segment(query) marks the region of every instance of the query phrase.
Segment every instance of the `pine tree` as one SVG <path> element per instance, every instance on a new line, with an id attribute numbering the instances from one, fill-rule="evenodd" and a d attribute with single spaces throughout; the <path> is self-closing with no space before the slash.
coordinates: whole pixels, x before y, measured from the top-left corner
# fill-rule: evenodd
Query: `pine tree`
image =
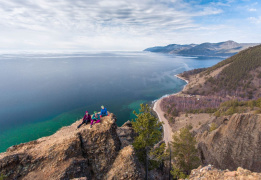
<path id="1" fill-rule="evenodd" d="M 173 135 L 172 149 L 172 153 L 173 157 L 175 160 L 175 164 L 178 171 L 183 172 L 188 175 L 192 169 L 196 168 L 198 167 L 200 163 L 197 150 L 195 146 L 196 145 L 196 141 L 195 139 L 189 131 L 188 127 L 186 127 L 181 129 L 179 134 L 177 134 L 177 133 Z M 175 168 L 174 167 L 173 174 L 175 174 L 177 173 Z"/>
<path id="2" fill-rule="evenodd" d="M 161 169 L 163 168 L 163 164 L 164 160 L 166 160 L 169 155 L 167 154 L 170 154 L 166 151 L 166 144 L 164 143 L 160 143 L 162 144 L 158 144 L 151 149 L 149 153 L 149 160 L 150 158 L 149 165 L 149 170 L 151 170 L 155 168 L 161 168 Z"/>
<path id="3" fill-rule="evenodd" d="M 143 162 L 145 162 L 146 170 L 146 180 L 148 177 L 148 165 L 149 167 L 148 160 L 148 156 L 150 151 L 154 146 L 161 138 L 162 134 L 160 130 L 162 126 L 162 123 L 158 121 L 158 119 L 154 116 L 151 113 L 150 107 L 149 107 L 147 103 L 146 105 L 141 104 L 141 109 L 139 110 L 139 114 L 134 111 L 133 113 L 135 114 L 137 118 L 136 117 L 135 121 L 132 120 L 133 129 L 138 135 L 135 139 L 133 143 L 134 148 L 137 152 L 139 159 Z"/>

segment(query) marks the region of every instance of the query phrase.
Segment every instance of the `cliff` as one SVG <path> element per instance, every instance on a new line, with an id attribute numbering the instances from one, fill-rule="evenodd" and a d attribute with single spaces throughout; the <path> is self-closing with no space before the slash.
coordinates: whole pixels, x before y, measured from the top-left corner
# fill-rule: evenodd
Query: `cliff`
<path id="1" fill-rule="evenodd" d="M 253 114 L 245 113 L 243 114 L 235 114 L 229 117 L 217 118 L 214 122 L 218 125 L 217 129 L 210 132 L 207 130 L 197 133 L 196 138 L 198 143 L 198 147 L 203 164 L 212 164 L 216 167 L 222 169 L 236 170 L 239 166 L 249 170 L 257 172 L 261 172 L 261 114 Z"/>
<path id="2" fill-rule="evenodd" d="M 45 179 L 55 180 L 60 179 L 66 180 L 69 179 L 84 177 L 83 179 L 143 179 L 144 175 L 142 166 L 136 158 L 133 147 L 129 144 L 132 140 L 131 128 L 127 125 L 123 126 L 122 128 L 118 128 L 115 122 L 116 120 L 115 116 L 112 114 L 109 116 L 102 118 L 101 123 L 95 124 L 91 129 L 89 125 L 82 126 L 80 129 L 75 129 L 80 122 L 79 120 L 70 126 L 64 127 L 49 137 L 44 137 L 34 141 L 10 147 L 6 152 L 0 154 L 0 173 L 6 175 L 8 179 L 40 180 Z"/>

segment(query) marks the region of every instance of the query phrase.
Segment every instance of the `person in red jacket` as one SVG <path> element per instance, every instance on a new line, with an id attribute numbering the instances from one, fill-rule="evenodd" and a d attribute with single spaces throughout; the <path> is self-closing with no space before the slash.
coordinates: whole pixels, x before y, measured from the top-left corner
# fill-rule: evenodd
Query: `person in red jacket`
<path id="1" fill-rule="evenodd" d="M 87 110 L 82 120 L 82 123 L 81 124 L 77 126 L 77 129 L 81 127 L 85 122 L 86 125 L 89 121 L 90 123 L 92 119 L 91 120 L 91 116 L 88 112 Z"/>

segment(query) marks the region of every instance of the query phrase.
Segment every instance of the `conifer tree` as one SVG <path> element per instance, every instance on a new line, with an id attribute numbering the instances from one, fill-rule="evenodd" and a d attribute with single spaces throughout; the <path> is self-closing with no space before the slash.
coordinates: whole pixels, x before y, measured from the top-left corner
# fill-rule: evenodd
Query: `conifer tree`
<path id="1" fill-rule="evenodd" d="M 197 150 L 195 146 L 196 145 L 196 141 L 195 139 L 189 131 L 189 127 L 186 127 L 181 129 L 179 134 L 177 134 L 177 133 L 173 135 L 172 149 L 172 153 L 173 157 L 175 160 L 175 164 L 176 168 L 171 172 L 174 174 L 180 174 L 178 175 L 184 174 L 180 172 L 183 172 L 188 175 L 192 169 L 196 168 L 199 166 L 200 162 Z"/>
<path id="2" fill-rule="evenodd" d="M 158 144 L 151 149 L 148 155 L 150 160 L 149 161 L 149 170 L 156 168 L 161 168 L 162 170 L 163 166 L 163 163 L 167 158 L 169 155 L 167 154 L 169 154 L 166 150 L 166 145 L 165 143 L 161 143 L 159 144 Z"/>
<path id="3" fill-rule="evenodd" d="M 146 105 L 140 104 L 141 110 L 140 108 L 139 113 L 133 112 L 136 116 L 137 117 L 134 122 L 132 119 L 133 130 L 139 135 L 135 138 L 133 145 L 135 149 L 137 152 L 139 159 L 143 162 L 145 162 L 146 170 L 146 180 L 148 177 L 148 165 L 149 167 L 148 160 L 148 156 L 150 151 L 157 142 L 161 139 L 162 135 L 160 129 L 162 125 L 162 123 L 158 121 L 158 119 L 154 116 L 151 113 L 150 107 L 149 107 L 147 103 Z"/>

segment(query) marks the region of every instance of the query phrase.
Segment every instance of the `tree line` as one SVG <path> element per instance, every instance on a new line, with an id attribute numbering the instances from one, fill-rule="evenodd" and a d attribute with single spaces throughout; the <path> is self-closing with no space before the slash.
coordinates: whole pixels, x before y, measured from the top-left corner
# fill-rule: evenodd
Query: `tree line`
<path id="1" fill-rule="evenodd" d="M 186 127 L 181 129 L 179 133 L 175 133 L 173 136 L 173 141 L 169 144 L 167 149 L 165 143 L 158 143 L 162 138 L 162 124 L 157 117 L 153 116 L 151 109 L 148 105 L 141 104 L 141 107 L 138 114 L 136 111 L 132 112 L 136 115 L 136 119 L 132 121 L 133 129 L 138 135 L 135 139 L 133 143 L 134 148 L 139 159 L 144 165 L 146 171 L 146 175 L 145 179 L 149 179 L 149 170 L 157 168 L 161 168 L 168 162 L 170 163 L 169 168 L 169 172 L 171 176 L 175 179 L 184 178 L 188 177 L 192 169 L 196 168 L 200 165 L 200 161 L 196 147 L 196 141 L 190 132 L 190 127 Z"/>

